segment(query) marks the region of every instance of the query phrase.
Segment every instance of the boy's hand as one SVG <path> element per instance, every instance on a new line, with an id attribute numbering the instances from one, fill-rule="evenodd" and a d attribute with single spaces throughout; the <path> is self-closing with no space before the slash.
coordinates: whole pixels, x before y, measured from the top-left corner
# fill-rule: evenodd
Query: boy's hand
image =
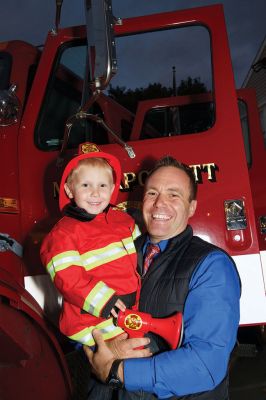
<path id="1" fill-rule="evenodd" d="M 115 304 L 115 307 L 119 309 L 119 310 L 124 312 L 126 310 L 126 306 L 123 302 L 122 300 L 118 299 Z M 115 308 L 112 308 L 110 313 L 111 313 L 113 317 L 117 318 L 118 317 L 117 310 L 116 312 Z"/>

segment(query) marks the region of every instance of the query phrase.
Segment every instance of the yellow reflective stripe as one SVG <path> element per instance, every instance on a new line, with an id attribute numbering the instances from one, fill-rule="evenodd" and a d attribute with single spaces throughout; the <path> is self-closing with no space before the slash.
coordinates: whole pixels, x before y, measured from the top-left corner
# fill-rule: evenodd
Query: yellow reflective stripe
<path id="1" fill-rule="evenodd" d="M 122 239 L 125 249 L 126 247 L 127 253 L 131 254 L 136 252 L 134 243 L 132 237 L 128 237 L 130 238 Z"/>
<path id="2" fill-rule="evenodd" d="M 96 328 L 100 330 L 103 336 L 103 339 L 106 340 L 113 338 L 122 333 L 123 331 L 120 327 L 116 327 L 113 323 L 113 321 L 111 317 L 110 319 L 106 320 L 95 326 L 88 327 L 73 335 L 68 337 L 73 340 L 78 342 L 89 346 L 93 346 L 95 343 L 91 331 Z"/>
<path id="3" fill-rule="evenodd" d="M 94 287 L 86 298 L 83 307 L 83 309 L 93 315 L 98 317 L 103 307 L 113 295 L 115 291 L 103 283 L 105 282 L 100 281 Z"/>
<path id="4" fill-rule="evenodd" d="M 141 235 L 141 232 L 137 224 L 136 224 L 132 235 L 134 240 L 139 236 Z"/>
<path id="5" fill-rule="evenodd" d="M 126 251 L 124 247 L 121 242 L 115 242 L 103 248 L 95 250 L 85 253 L 82 256 L 83 264 L 86 270 L 90 270 L 101 265 L 117 259 L 122 257 L 126 255 Z"/>
<path id="6" fill-rule="evenodd" d="M 52 258 L 50 262 L 47 264 L 46 268 L 52 279 L 54 279 L 56 272 L 65 269 L 74 264 L 75 265 L 83 266 L 80 254 L 76 251 L 68 251 L 59 254 Z"/>

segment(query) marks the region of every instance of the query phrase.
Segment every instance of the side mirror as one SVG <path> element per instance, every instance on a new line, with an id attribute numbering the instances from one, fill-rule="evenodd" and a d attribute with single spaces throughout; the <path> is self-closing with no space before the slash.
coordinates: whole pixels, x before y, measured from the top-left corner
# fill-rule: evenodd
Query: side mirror
<path id="1" fill-rule="evenodd" d="M 88 51 L 90 75 L 90 83 L 94 89 L 103 90 L 107 87 L 110 80 L 117 70 L 117 65 L 114 32 L 114 25 L 119 22 L 113 17 L 112 10 L 111 0 L 85 0 L 86 25 L 87 31 Z"/>
<path id="2" fill-rule="evenodd" d="M 21 109 L 21 104 L 15 93 L 16 89 L 16 85 L 12 84 L 8 90 L 0 90 L 0 126 L 8 126 L 13 124 L 17 122 L 19 113 Z"/>

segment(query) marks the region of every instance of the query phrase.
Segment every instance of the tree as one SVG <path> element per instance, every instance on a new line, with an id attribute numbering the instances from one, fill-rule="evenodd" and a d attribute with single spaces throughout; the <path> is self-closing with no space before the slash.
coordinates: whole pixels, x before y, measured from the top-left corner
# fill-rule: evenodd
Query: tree
<path id="1" fill-rule="evenodd" d="M 123 87 L 117 86 L 114 88 L 110 83 L 110 87 L 108 91 L 109 96 L 113 97 L 114 99 L 132 112 L 136 112 L 137 105 L 139 101 L 144 100 L 156 98 L 169 97 L 173 95 L 173 88 L 164 86 L 160 83 L 151 83 L 145 88 L 141 87 L 134 90 L 130 89 L 126 89 L 126 87 L 122 86 Z M 196 94 L 201 93 L 206 93 L 207 89 L 204 83 L 201 82 L 200 77 L 193 78 L 189 76 L 187 79 L 181 81 L 177 89 L 177 94 L 180 95 Z"/>
<path id="2" fill-rule="evenodd" d="M 147 113 L 146 117 L 149 125 L 155 128 L 164 135 L 168 135 L 168 131 L 176 134 L 186 134 L 200 132 L 208 129 L 213 123 L 213 101 L 206 103 L 197 103 L 176 107 L 172 107 L 161 110 L 161 114 L 157 113 L 155 109 L 152 113 Z M 134 113 L 136 113 L 137 107 L 139 101 L 157 98 L 171 97 L 175 91 L 178 96 L 192 95 L 194 94 L 207 93 L 207 86 L 201 81 L 200 77 L 193 78 L 188 75 L 187 79 L 181 80 L 179 86 L 176 88 L 162 86 L 161 83 L 151 83 L 145 88 L 137 88 L 134 90 L 130 89 L 126 90 L 126 88 L 117 86 L 114 88 L 110 85 L 108 93 L 111 96 L 119 103 Z M 174 115 L 178 115 L 178 124 L 174 122 Z"/>
<path id="3" fill-rule="evenodd" d="M 137 108 L 138 102 L 144 100 L 156 98 L 167 97 L 172 95 L 172 88 L 167 88 L 163 86 L 159 83 L 149 84 L 146 88 L 137 88 L 134 90 L 130 89 L 126 90 L 126 88 L 117 86 L 114 89 L 111 84 L 109 89 L 108 94 L 112 97 L 118 102 L 131 111 L 135 113 Z"/>
<path id="4" fill-rule="evenodd" d="M 200 77 L 192 78 L 190 76 L 185 80 L 181 80 L 181 81 L 177 89 L 177 94 L 180 95 L 187 95 L 194 94 L 205 93 L 207 92 L 207 88 L 205 84 L 200 81 Z"/>

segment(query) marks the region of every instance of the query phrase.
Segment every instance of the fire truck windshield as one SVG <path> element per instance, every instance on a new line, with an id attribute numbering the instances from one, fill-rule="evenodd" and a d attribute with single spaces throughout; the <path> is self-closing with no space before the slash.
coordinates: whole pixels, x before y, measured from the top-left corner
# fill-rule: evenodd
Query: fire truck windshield
<path id="1" fill-rule="evenodd" d="M 142 33 L 136 35 L 116 37 L 116 48 L 118 63 L 118 70 L 108 87 L 101 96 L 106 98 L 95 102 L 89 112 L 103 117 L 105 121 L 124 141 L 154 138 L 203 132 L 212 127 L 215 121 L 215 107 L 212 95 L 212 73 L 209 30 L 202 26 L 189 26 Z M 35 141 L 38 147 L 44 150 L 54 150 L 61 147 L 65 123 L 67 119 L 77 113 L 81 106 L 84 76 L 89 73 L 86 69 L 87 46 L 85 41 L 65 42 L 58 56 L 47 90 L 35 132 Z M 68 145 L 69 148 L 76 147 L 80 142 L 89 141 L 99 144 L 107 144 L 113 141 L 102 127 L 91 121 L 78 119 L 71 129 Z M 174 97 L 184 97 L 182 104 L 166 104 L 157 108 L 155 103 L 140 117 L 139 112 L 143 101 Z M 188 101 L 187 96 L 207 94 L 211 96 L 207 102 L 201 100 L 195 105 Z M 195 46 L 202 48 L 202 56 L 199 60 L 194 53 Z M 136 122 L 138 118 L 142 119 L 142 125 L 136 128 Z M 108 102 L 109 113 L 105 112 L 105 107 Z M 177 45 L 173 46 L 172 41 L 173 36 Z M 139 46 L 142 42 L 141 51 Z"/>

